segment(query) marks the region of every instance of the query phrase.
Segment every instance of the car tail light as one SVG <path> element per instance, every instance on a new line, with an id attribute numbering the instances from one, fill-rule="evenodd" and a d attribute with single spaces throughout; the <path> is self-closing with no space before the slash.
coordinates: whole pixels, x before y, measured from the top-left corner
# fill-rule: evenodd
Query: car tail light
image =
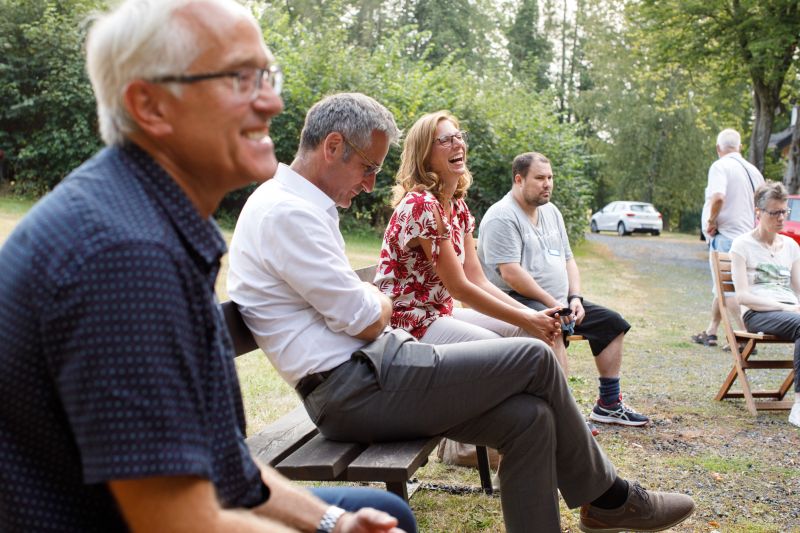
<path id="1" fill-rule="evenodd" d="M 635 215 L 635 213 L 629 212 L 630 213 L 626 213 L 626 216 L 630 217 L 634 217 Z"/>

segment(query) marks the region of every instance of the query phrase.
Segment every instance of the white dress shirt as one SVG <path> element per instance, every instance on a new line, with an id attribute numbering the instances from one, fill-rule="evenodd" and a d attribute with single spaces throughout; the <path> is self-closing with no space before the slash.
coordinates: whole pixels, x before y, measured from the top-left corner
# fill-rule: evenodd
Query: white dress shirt
<path id="1" fill-rule="evenodd" d="M 284 379 L 293 386 L 305 375 L 328 370 L 346 362 L 353 352 L 365 345 L 365 341 L 352 337 L 379 319 L 381 310 L 379 296 L 360 281 L 352 269 L 345 254 L 345 243 L 338 226 L 338 215 L 334 202 L 317 187 L 282 163 L 274 178 L 258 187 L 247 201 L 238 219 L 230 247 L 227 287 L 231 298 L 238 304 L 245 322 L 254 335 L 258 344 Z"/>

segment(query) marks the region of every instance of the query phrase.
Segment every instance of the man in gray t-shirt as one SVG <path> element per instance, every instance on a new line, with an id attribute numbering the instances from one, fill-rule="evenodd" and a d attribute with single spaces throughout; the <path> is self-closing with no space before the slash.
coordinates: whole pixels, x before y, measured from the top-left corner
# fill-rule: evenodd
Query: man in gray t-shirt
<path id="1" fill-rule="evenodd" d="M 479 228 L 478 253 L 483 269 L 490 281 L 519 301 L 532 308 L 539 310 L 555 307 L 570 307 L 571 313 L 563 318 L 565 335 L 557 340 L 554 350 L 565 374 L 568 372 L 566 331 L 586 337 L 593 353 L 600 378 L 599 397 L 590 415 L 591 419 L 600 422 L 636 426 L 646 425 L 650 420 L 624 404 L 620 391 L 620 374 L 624 336 L 631 327 L 619 313 L 584 300 L 581 294 L 580 274 L 572 253 L 562 216 L 558 208 L 549 202 L 553 187 L 553 176 L 549 160 L 540 153 L 530 152 L 516 156 L 512 165 L 513 182 L 511 191 L 486 211 Z"/>

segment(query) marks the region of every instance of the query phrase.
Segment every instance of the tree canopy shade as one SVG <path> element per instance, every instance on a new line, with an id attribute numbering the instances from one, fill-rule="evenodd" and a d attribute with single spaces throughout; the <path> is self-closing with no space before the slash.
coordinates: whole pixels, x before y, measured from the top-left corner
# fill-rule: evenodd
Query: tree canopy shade
<path id="1" fill-rule="evenodd" d="M 555 195 L 573 238 L 580 238 L 586 226 L 587 203 L 591 196 L 588 155 L 574 125 L 558 123 L 551 96 L 530 91 L 531 83 L 513 77 L 508 59 L 497 47 L 503 35 L 495 5 L 488 0 L 443 0 L 439 3 L 410 0 L 394 3 L 371 0 L 334 0 L 330 2 L 253 2 L 267 40 L 285 71 L 286 81 L 284 89 L 285 112 L 275 119 L 271 128 L 279 160 L 289 162 L 293 159 L 307 109 L 325 95 L 342 91 L 358 91 L 373 96 L 393 111 L 400 127 L 407 128 L 424 113 L 448 108 L 471 133 L 469 164 L 476 179 L 469 201 L 476 217 L 510 188 L 510 163 L 516 153 L 533 150 L 544 151 L 553 161 L 562 186 Z M 102 5 L 104 0 L 0 0 L 0 100 L 0 146 L 11 160 L 17 190 L 37 194 L 47 191 L 101 146 L 96 130 L 95 103 L 84 67 L 83 46 L 86 14 Z M 360 195 L 353 208 L 343 213 L 343 223 L 383 229 L 387 219 L 389 190 L 398 165 L 399 149 L 391 150 L 374 195 Z M 226 206 L 235 210 L 249 192 L 245 190 L 228 196 Z"/>
<path id="2" fill-rule="evenodd" d="M 51 188 L 77 164 L 95 152 L 100 145 L 96 132 L 95 103 L 85 72 L 82 52 L 85 35 L 82 22 L 86 16 L 99 2 L 87 0 L 0 0 L 0 103 L 0 146 L 12 160 L 19 191 L 40 194 Z"/>
<path id="3" fill-rule="evenodd" d="M 588 39 L 596 44 L 587 50 L 588 59 L 592 65 L 592 88 L 582 91 L 573 103 L 576 112 L 591 133 L 590 150 L 600 158 L 595 206 L 599 207 L 613 200 L 636 200 L 654 203 L 664 216 L 666 225 L 677 228 L 684 219 L 693 226 L 699 218 L 699 206 L 702 202 L 706 171 L 713 158 L 713 128 L 703 120 L 704 100 L 696 97 L 690 87 L 699 85 L 700 79 L 692 80 L 688 72 L 677 65 L 661 66 L 655 62 L 647 47 L 646 36 L 629 27 L 620 10 L 601 5 L 586 13 Z"/>
<path id="4" fill-rule="evenodd" d="M 766 150 L 776 110 L 780 103 L 781 89 L 789 69 L 795 59 L 800 33 L 800 3 L 796 0 L 642 0 L 638 10 L 638 18 L 644 31 L 650 32 L 654 43 L 664 59 L 671 62 L 720 71 L 720 81 L 733 78 L 745 72 L 752 82 L 754 122 L 750 146 L 749 159 L 760 169 L 764 170 Z"/>
<path id="5" fill-rule="evenodd" d="M 262 22 L 263 33 L 285 71 L 285 112 L 274 120 L 272 131 L 280 161 L 292 161 L 306 110 L 321 97 L 337 91 L 360 91 L 375 97 L 393 111 L 401 128 L 408 128 L 422 113 L 450 109 L 470 132 L 469 164 L 476 179 L 468 200 L 477 217 L 510 188 L 510 162 L 515 154 L 535 149 L 551 158 L 556 179 L 554 201 L 563 210 L 572 238 L 579 238 L 586 226 L 586 210 L 614 199 L 649 200 L 656 204 L 672 227 L 699 212 L 707 167 L 714 158 L 713 140 L 720 128 L 733 127 L 750 136 L 750 157 L 771 179 L 780 178 L 783 164 L 764 156 L 774 116 L 779 129 L 788 126 L 787 118 L 774 111 L 800 95 L 797 55 L 800 36 L 799 0 L 408 0 L 246 0 Z M 0 0 L 0 145 L 10 162 L 17 190 L 38 194 L 47 190 L 101 145 L 96 132 L 94 101 L 84 70 L 82 47 L 86 13 L 105 4 L 105 0 Z M 382 227 L 389 211 L 388 196 L 401 151 L 392 149 L 373 195 L 361 195 L 342 217 L 344 225 Z M 225 207 L 234 214 L 249 190 L 228 196 Z"/>
<path id="6" fill-rule="evenodd" d="M 444 109 L 452 111 L 470 133 L 469 166 L 476 180 L 467 200 L 478 219 L 487 208 L 509 190 L 511 182 L 510 167 L 513 156 L 531 150 L 543 151 L 552 159 L 560 181 L 554 200 L 562 209 L 573 238 L 579 239 L 586 227 L 586 212 L 592 191 L 588 176 L 589 157 L 574 125 L 559 124 L 549 96 L 531 92 L 526 84 L 513 80 L 506 65 L 489 59 L 479 68 L 469 60 L 456 54 L 430 56 L 437 47 L 428 30 L 422 31 L 414 24 L 393 28 L 387 24 L 373 46 L 362 46 L 352 40 L 351 27 L 344 16 L 335 16 L 320 24 L 289 17 L 282 5 L 267 5 L 263 11 L 262 24 L 268 42 L 281 63 L 286 76 L 284 94 L 285 112 L 273 121 L 272 130 L 280 161 L 292 161 L 305 113 L 312 104 L 326 94 L 339 91 L 359 91 L 374 97 L 393 112 L 400 127 L 406 131 L 423 113 Z M 392 149 L 387 157 L 374 194 L 357 196 L 350 210 L 342 213 L 343 224 L 371 225 L 382 230 L 391 211 L 388 201 L 401 150 Z M 247 190 L 231 199 L 240 202 Z M 430 42 L 430 48 L 419 48 L 421 42 Z"/>
<path id="7" fill-rule="evenodd" d="M 521 0 L 511 23 L 506 33 L 508 42 L 507 46 L 512 64 L 512 72 L 520 79 L 530 79 L 531 86 L 539 90 L 543 90 L 549 87 L 548 69 L 553 58 L 552 47 L 544 32 L 540 29 L 539 18 L 539 6 L 537 0 Z"/>

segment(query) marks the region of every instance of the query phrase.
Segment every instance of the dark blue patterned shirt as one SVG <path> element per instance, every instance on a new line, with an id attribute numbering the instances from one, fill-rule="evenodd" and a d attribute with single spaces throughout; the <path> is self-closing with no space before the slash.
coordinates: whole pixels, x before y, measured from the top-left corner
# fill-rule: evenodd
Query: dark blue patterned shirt
<path id="1" fill-rule="evenodd" d="M 0 250 L 0 531 L 118 531 L 126 528 L 106 481 L 157 476 L 193 475 L 211 480 L 224 507 L 249 507 L 263 501 L 261 477 L 244 443 L 244 417 L 230 339 L 214 295 L 214 284 L 225 245 L 213 220 L 203 219 L 179 187 L 146 153 L 134 146 L 107 148 L 75 171 L 30 211 Z"/>

